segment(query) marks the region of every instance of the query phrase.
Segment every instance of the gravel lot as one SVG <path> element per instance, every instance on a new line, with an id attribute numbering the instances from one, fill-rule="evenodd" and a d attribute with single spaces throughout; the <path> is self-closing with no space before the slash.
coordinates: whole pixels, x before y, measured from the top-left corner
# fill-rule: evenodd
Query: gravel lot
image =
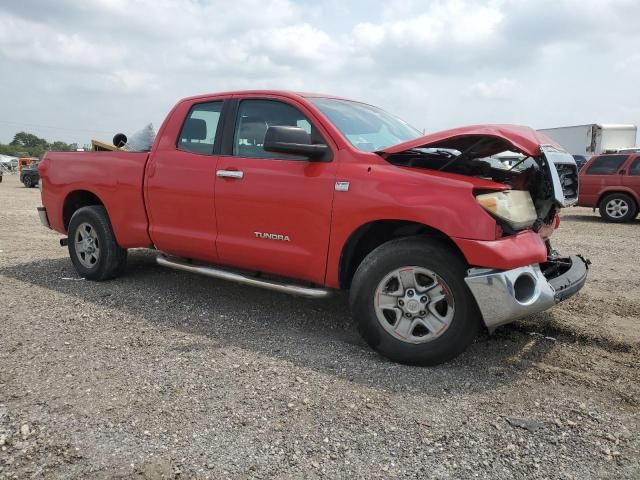
<path id="1" fill-rule="evenodd" d="M 126 277 L 100 284 L 79 280 L 56 235 L 40 226 L 35 209 L 40 203 L 39 190 L 22 188 L 15 176 L 5 176 L 0 192 L 0 478 L 441 478 L 640 478 L 640 278 L 639 221 L 628 225 L 607 225 L 588 209 L 567 209 L 554 242 L 559 251 L 585 253 L 593 262 L 589 283 L 578 297 L 547 312 L 481 337 L 465 354 L 449 364 L 433 368 L 406 367 L 388 362 L 363 344 L 352 325 L 344 295 L 325 301 L 305 300 L 156 267 L 151 252 L 132 251 Z"/>

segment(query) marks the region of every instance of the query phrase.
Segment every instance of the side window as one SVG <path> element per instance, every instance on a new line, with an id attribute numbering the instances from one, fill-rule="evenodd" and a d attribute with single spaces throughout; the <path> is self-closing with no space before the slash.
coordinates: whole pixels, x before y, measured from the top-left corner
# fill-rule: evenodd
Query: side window
<path id="1" fill-rule="evenodd" d="M 306 160 L 304 157 L 268 152 L 263 149 L 265 135 L 269 126 L 296 126 L 304 129 L 310 134 L 313 142 L 319 140 L 324 143 L 319 137 L 319 133 L 307 118 L 296 108 L 283 102 L 271 100 L 245 100 L 240 103 L 236 123 L 233 148 L 233 155 L 238 157 L 251 158 Z"/>
<path id="2" fill-rule="evenodd" d="M 194 105 L 189 112 L 184 123 L 177 142 L 177 148 L 184 151 L 201 154 L 212 155 L 217 130 L 223 103 L 221 100 L 216 102 L 203 103 Z"/>
<path id="3" fill-rule="evenodd" d="M 629 169 L 629 175 L 634 176 L 640 176 L 640 157 L 637 157 L 632 163 Z"/>
<path id="4" fill-rule="evenodd" d="M 586 172 L 586 175 L 615 175 L 629 156 L 623 155 L 607 155 L 598 157 L 593 161 Z"/>

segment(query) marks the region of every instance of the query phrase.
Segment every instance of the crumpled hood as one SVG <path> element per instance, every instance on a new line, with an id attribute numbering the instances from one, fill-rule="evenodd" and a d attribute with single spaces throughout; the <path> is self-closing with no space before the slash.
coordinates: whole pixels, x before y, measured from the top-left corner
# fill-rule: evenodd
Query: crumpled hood
<path id="1" fill-rule="evenodd" d="M 463 127 L 442 131 L 427 135 L 382 149 L 377 152 L 383 154 L 393 154 L 417 148 L 443 148 L 463 151 L 475 144 L 483 138 L 495 138 L 496 142 L 489 142 L 483 145 L 483 151 L 474 153 L 484 156 L 490 156 L 508 150 L 517 151 L 526 155 L 535 156 L 540 154 L 540 145 L 551 145 L 562 150 L 561 146 L 551 138 L 529 127 L 517 125 L 506 125 L 476 125 Z"/>

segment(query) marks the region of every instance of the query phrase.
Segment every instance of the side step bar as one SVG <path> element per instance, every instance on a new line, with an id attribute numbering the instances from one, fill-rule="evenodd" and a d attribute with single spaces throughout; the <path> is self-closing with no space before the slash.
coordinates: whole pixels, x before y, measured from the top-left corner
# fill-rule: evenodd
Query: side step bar
<path id="1" fill-rule="evenodd" d="M 332 292 L 328 289 L 313 288 L 277 282 L 272 280 L 263 280 L 243 274 L 212 267 L 189 264 L 179 260 L 171 259 L 164 255 L 159 255 L 156 259 L 159 265 L 175 269 L 239 283 L 304 297 L 318 299 L 325 298 L 331 296 Z"/>

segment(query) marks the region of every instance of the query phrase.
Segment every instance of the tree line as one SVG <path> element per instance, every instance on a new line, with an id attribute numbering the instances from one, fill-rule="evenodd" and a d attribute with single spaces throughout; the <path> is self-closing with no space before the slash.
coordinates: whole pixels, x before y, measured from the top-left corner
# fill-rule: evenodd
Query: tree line
<path id="1" fill-rule="evenodd" d="M 13 140 L 8 144 L 0 144 L 0 154 L 18 157 L 39 157 L 47 151 L 76 151 L 78 147 L 77 143 L 73 143 L 69 144 L 61 141 L 56 141 L 50 142 L 33 134 L 25 132 L 20 132 L 15 134 Z"/>

